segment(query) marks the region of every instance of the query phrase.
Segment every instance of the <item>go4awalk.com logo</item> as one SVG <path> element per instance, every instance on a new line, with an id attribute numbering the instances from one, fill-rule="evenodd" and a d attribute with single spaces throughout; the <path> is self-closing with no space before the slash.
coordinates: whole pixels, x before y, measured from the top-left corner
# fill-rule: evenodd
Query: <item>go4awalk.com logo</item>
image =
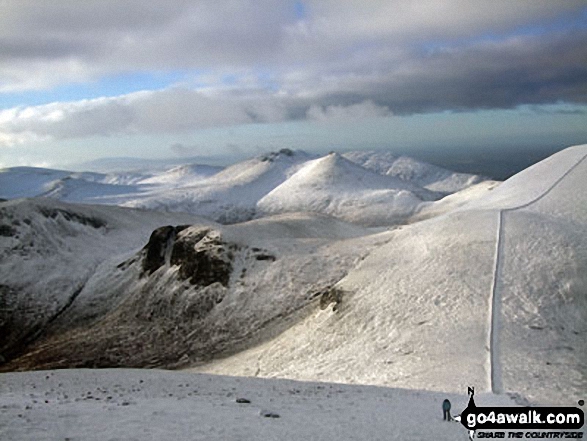
<path id="1" fill-rule="evenodd" d="M 534 439 L 551 438 L 583 438 L 583 432 L 578 430 L 584 426 L 584 411 L 577 407 L 479 407 L 475 404 L 473 388 L 468 388 L 469 402 L 464 411 L 456 418 L 469 432 L 469 439 L 480 438 L 530 438 Z M 585 404 L 581 399 L 579 405 Z"/>

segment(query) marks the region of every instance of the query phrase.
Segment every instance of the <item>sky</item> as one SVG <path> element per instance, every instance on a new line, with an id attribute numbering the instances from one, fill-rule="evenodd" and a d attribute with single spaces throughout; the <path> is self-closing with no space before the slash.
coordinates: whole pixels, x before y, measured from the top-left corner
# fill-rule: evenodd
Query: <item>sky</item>
<path id="1" fill-rule="evenodd" d="M 0 5 L 0 167 L 20 165 L 62 167 L 110 157 L 167 158 L 237 159 L 283 148 L 301 149 L 315 153 L 361 149 L 386 149 L 407 154 L 418 151 L 501 152 L 510 152 L 587 143 L 587 2 L 583 0 L 381 0 L 173 0 L 55 0 L 1 0 Z"/>

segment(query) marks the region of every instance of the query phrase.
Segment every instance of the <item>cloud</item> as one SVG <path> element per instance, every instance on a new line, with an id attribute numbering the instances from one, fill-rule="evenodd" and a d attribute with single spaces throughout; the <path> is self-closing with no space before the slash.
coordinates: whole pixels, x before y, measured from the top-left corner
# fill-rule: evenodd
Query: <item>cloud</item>
<path id="1" fill-rule="evenodd" d="M 469 0 L 372 0 L 368 2 L 360 0 L 315 0 L 306 2 L 313 19 L 288 29 L 294 34 L 298 34 L 300 39 L 312 39 L 330 44 L 334 42 L 345 45 L 350 42 L 381 41 L 388 43 L 392 41 L 443 41 L 451 39 L 469 38 L 490 33 L 494 35 L 505 34 L 516 30 L 520 27 L 538 25 L 556 19 L 578 17 L 585 8 L 585 3 L 581 0 L 554 2 L 550 0 L 494 0 L 490 2 L 473 2 Z"/>
<path id="2" fill-rule="evenodd" d="M 300 2 L 296 0 L 221 0 L 215 1 L 119 0 L 61 0 L 57 2 L 40 2 L 36 0 L 3 0 L 0 4 L 0 91 L 50 87 L 63 82 L 91 80 L 124 72 L 194 69 L 205 71 L 236 69 L 250 71 L 262 66 L 276 72 L 290 72 L 301 64 L 362 61 L 362 69 L 377 61 L 372 55 L 393 53 L 408 49 L 413 45 L 432 41 L 438 43 L 487 35 L 505 35 L 523 27 L 543 25 L 553 21 L 580 17 L 585 10 L 584 0 L 496 0 L 489 2 L 473 2 L 469 0 L 375 0 L 367 2 L 356 0 L 307 0 L 303 2 L 303 15 L 299 14 Z"/>
<path id="3" fill-rule="evenodd" d="M 390 115 L 389 109 L 376 105 L 371 101 L 346 105 L 331 105 L 309 104 L 305 100 L 254 91 L 250 93 L 207 93 L 181 88 L 174 88 L 158 91 L 145 91 L 114 97 L 68 102 L 57 102 L 45 105 L 14 108 L 0 111 L 0 145 L 12 146 L 31 141 L 58 140 L 100 136 L 177 133 L 206 128 L 258 123 L 271 123 L 306 118 L 319 121 L 348 121 Z M 179 154 L 185 151 L 185 145 L 172 145 L 172 150 Z"/>
<path id="4" fill-rule="evenodd" d="M 305 0 L 301 12 L 299 0 L 150 1 L 134 0 L 61 0 L 55 3 L 32 0 L 5 0 L 0 3 L 0 92 L 50 88 L 63 83 L 84 82 L 123 72 L 168 72 L 185 69 L 188 73 L 183 85 L 110 97 L 0 110 L 0 145 L 18 145 L 32 140 L 63 139 L 130 134 L 176 133 L 201 128 L 307 119 L 318 121 L 347 121 L 370 117 L 438 111 L 502 108 L 560 102 L 587 103 L 587 31 L 580 26 L 562 25 L 586 14 L 585 0 L 497 0 L 490 2 L 419 0 Z"/>
<path id="5" fill-rule="evenodd" d="M 103 75 L 137 71 L 162 71 L 193 68 L 201 70 L 214 69 L 249 68 L 253 65 L 270 61 L 279 52 L 281 28 L 294 20 L 288 16 L 289 8 L 293 8 L 293 1 L 276 2 L 269 0 L 172 1 L 154 0 L 147 2 L 136 0 L 119 1 L 115 0 L 62 0 L 58 2 L 40 2 L 33 0 L 5 0 L 0 3 L 0 90 L 18 90 L 30 87 L 50 87 L 61 82 L 96 79 Z M 59 70 L 59 77 L 54 76 L 42 66 L 53 66 Z"/>
<path id="6" fill-rule="evenodd" d="M 117 97 L 48 104 L 23 108 L 16 108 L 0 111 L 0 143 L 7 145 L 19 144 L 29 140 L 50 139 L 63 139 L 124 134 L 146 134 L 180 132 L 194 129 L 253 122 L 245 104 L 221 98 L 210 98 L 196 91 L 181 89 L 139 92 Z"/>
<path id="7" fill-rule="evenodd" d="M 361 103 L 348 105 L 349 106 L 335 105 L 325 106 L 313 105 L 309 108 L 306 114 L 308 119 L 323 122 L 343 122 L 360 120 L 368 118 L 384 117 L 392 115 L 388 107 L 375 105 L 372 100 L 367 100 Z"/>
<path id="8" fill-rule="evenodd" d="M 380 62 L 376 69 L 340 71 L 338 65 L 314 67 L 315 71 L 308 69 L 285 78 L 284 87 L 290 87 L 301 97 L 319 102 L 323 105 L 343 106 L 367 100 L 390 109 L 396 114 L 404 114 L 450 110 L 465 110 L 495 108 L 512 108 L 524 104 L 542 104 L 560 102 L 587 103 L 587 31 L 561 33 L 538 38 L 533 36 L 513 37 L 500 41 L 484 41 L 462 47 L 441 49 L 429 53 L 414 51 L 402 53 L 385 62 Z"/>
<path id="9" fill-rule="evenodd" d="M 587 106 L 583 105 L 556 104 L 549 106 L 542 106 L 536 105 L 526 106 L 529 111 L 535 114 L 542 115 L 587 115 Z"/>
<path id="10" fill-rule="evenodd" d="M 338 64 L 309 65 L 278 78 L 279 90 L 252 86 L 249 81 L 226 88 L 196 90 L 185 87 L 139 92 L 113 97 L 14 108 L 0 111 L 0 145 L 16 145 L 29 141 L 137 134 L 175 133 L 212 127 L 309 119 L 315 121 L 350 121 L 365 118 L 448 110 L 459 111 L 495 108 L 514 108 L 521 105 L 537 105 L 562 102 L 580 104 L 587 104 L 587 58 L 586 31 L 536 37 L 513 37 L 500 41 L 484 41 L 462 47 L 441 49 L 428 53 L 414 51 L 395 54 L 392 60 L 381 64 L 374 70 L 363 69 L 340 70 Z"/>

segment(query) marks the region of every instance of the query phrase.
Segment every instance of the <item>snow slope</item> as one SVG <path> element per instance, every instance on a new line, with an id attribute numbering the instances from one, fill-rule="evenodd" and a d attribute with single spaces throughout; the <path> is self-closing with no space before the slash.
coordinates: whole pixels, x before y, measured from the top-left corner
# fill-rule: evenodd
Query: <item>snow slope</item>
<path id="1" fill-rule="evenodd" d="M 486 180 L 446 196 L 441 199 L 434 201 L 427 201 L 420 204 L 416 213 L 409 219 L 413 222 L 439 216 L 467 205 L 482 198 L 501 184 L 500 181 Z"/>
<path id="2" fill-rule="evenodd" d="M 465 189 L 486 179 L 482 176 L 464 173 L 458 173 L 430 164 L 404 156 L 397 157 L 389 152 L 379 151 L 355 151 L 342 154 L 344 157 L 352 161 L 378 173 L 395 177 L 433 191 L 446 194 L 450 194 Z"/>
<path id="3" fill-rule="evenodd" d="M 0 355 L 6 358 L 27 341 L 33 340 L 49 323 L 53 321 L 79 296 L 88 280 L 105 261 L 121 262 L 129 252 L 134 253 L 147 241 L 153 229 L 163 225 L 202 222 L 198 217 L 184 214 L 169 214 L 100 206 L 86 206 L 67 204 L 48 199 L 18 200 L 0 203 L 0 330 L 3 337 L 0 346 Z M 94 301 L 98 301 L 105 294 L 99 291 Z"/>
<path id="4" fill-rule="evenodd" d="M 453 403 L 453 413 L 458 413 L 466 406 L 467 398 L 464 394 L 442 394 L 433 392 L 335 384 L 213 376 L 151 370 L 109 370 L 64 370 L 0 375 L 0 438 L 37 441 L 61 439 L 95 441 L 112 440 L 222 440 L 313 440 L 318 441 L 377 440 L 467 440 L 467 432 L 461 424 L 442 422 L 441 403 L 447 397 Z M 505 397 L 479 395 L 477 404 L 511 406 L 516 404 Z M 246 398 L 250 403 L 236 403 L 237 398 Z M 279 417 L 264 417 L 270 413 Z"/>
<path id="5" fill-rule="evenodd" d="M 231 353 L 284 330 L 305 314 L 306 308 L 317 301 L 372 248 L 385 240 L 385 235 L 319 215 L 291 214 L 225 226 L 191 217 L 110 207 L 87 207 L 40 200 L 3 203 L 0 213 L 9 233 L 0 240 L 10 252 L 0 262 L 0 269 L 7 300 L 4 331 L 10 336 L 0 355 L 13 361 L 0 366 L 2 370 L 70 366 L 174 366 L 206 360 L 223 353 Z M 155 221 L 165 226 L 154 231 L 148 240 L 147 228 L 153 229 Z M 33 344 L 20 354 L 13 353 L 18 346 L 24 349 L 27 342 Z M 135 225 L 142 216 L 143 225 Z"/>
<path id="6" fill-rule="evenodd" d="M 412 215 L 422 201 L 434 199 L 438 196 L 429 191 L 399 179 L 378 174 L 353 163 L 337 153 L 333 153 L 324 157 L 308 162 L 285 182 L 274 189 L 259 201 L 257 205 L 260 215 L 273 213 L 303 211 L 316 212 L 330 215 L 334 217 L 355 223 L 367 225 L 388 225 L 404 221 Z"/>
<path id="7" fill-rule="evenodd" d="M 141 184 L 157 184 L 168 185 L 174 187 L 187 186 L 212 176 L 222 170 L 222 167 L 194 164 L 188 164 L 175 167 L 164 172 L 140 181 Z"/>
<path id="8" fill-rule="evenodd" d="M 432 200 L 461 189 L 481 179 L 476 176 L 458 174 L 406 158 L 395 158 L 386 153 L 354 152 L 345 155 L 368 168 L 361 167 L 339 156 L 326 156 L 313 163 L 315 157 L 304 152 L 284 149 L 235 164 L 225 169 L 197 164 L 182 165 L 162 172 L 137 172 L 104 174 L 87 172 L 75 173 L 65 171 L 19 167 L 0 170 L 0 198 L 9 199 L 21 197 L 48 197 L 69 202 L 126 206 L 170 212 L 189 212 L 223 223 L 241 222 L 263 215 L 295 211 L 317 212 L 368 225 L 387 225 L 405 221 L 413 213 L 428 205 L 419 202 Z M 427 213 L 437 213 L 450 206 L 442 204 Z M 289 200 L 290 191 L 295 199 Z M 303 167 L 307 171 L 297 174 Z M 307 191 L 310 198 L 304 198 Z M 295 176 L 292 183 L 287 182 Z"/>
<path id="9" fill-rule="evenodd" d="M 61 179 L 69 175 L 68 171 L 54 170 L 30 167 L 13 167 L 15 168 L 0 169 L 0 198 L 7 199 L 38 196 L 46 191 L 46 186 L 57 180 Z"/>
<path id="10" fill-rule="evenodd" d="M 390 233 L 387 243 L 377 248 L 335 285 L 342 298 L 335 311 L 332 306 L 322 310 L 317 307 L 314 313 L 272 341 L 226 359 L 213 362 L 197 369 L 209 373 L 293 378 L 306 381 L 317 380 L 379 385 L 455 392 L 466 389 L 469 384 L 488 391 L 489 370 L 486 345 L 489 301 L 496 221 L 492 213 L 462 213 L 448 218 L 439 218 L 399 228 Z M 477 228 L 464 228 L 473 224 Z"/>
<path id="11" fill-rule="evenodd" d="M 156 191 L 143 197 L 125 201 L 121 204 L 125 206 L 152 209 L 163 211 L 183 211 L 195 213 L 223 223 L 233 223 L 249 220 L 255 216 L 257 202 L 274 188 L 283 182 L 290 176 L 304 163 L 312 157 L 304 152 L 284 149 L 279 152 L 267 154 L 260 157 L 238 163 L 227 168 L 205 180 L 193 185 L 163 192 Z"/>
<path id="12" fill-rule="evenodd" d="M 587 278 L 585 271 L 587 264 L 587 200 L 585 186 L 587 182 L 587 146 L 578 146 L 556 154 L 524 172 L 525 181 L 530 184 L 524 189 L 517 182 L 522 176 L 518 176 L 504 188 L 499 188 L 485 201 L 479 201 L 478 205 L 495 204 L 500 206 L 501 228 L 499 232 L 495 292 L 500 306 L 494 325 L 500 330 L 496 334 L 495 349 L 501 373 L 497 387 L 507 390 L 516 385 L 522 393 L 531 396 L 538 391 L 545 399 L 554 401 L 556 397 L 581 395 L 587 388 L 587 325 Z"/>
<path id="13" fill-rule="evenodd" d="M 0 198 L 7 199 L 48 196 L 59 199 L 66 198 L 69 193 L 77 192 L 76 200 L 90 202 L 89 200 L 97 196 L 128 192 L 138 190 L 130 186 L 151 176 L 135 173 L 104 174 L 89 172 L 76 172 L 30 167 L 13 167 L 11 168 L 0 169 Z M 67 186 L 69 190 L 63 196 L 55 190 Z M 89 189 L 89 195 L 84 195 L 84 189 Z M 121 185 L 119 190 L 114 189 Z M 76 186 L 80 186 L 79 190 Z"/>
<path id="14" fill-rule="evenodd" d="M 113 205 L 121 197 L 127 197 L 141 192 L 141 188 L 137 185 L 113 184 L 91 181 L 81 178 L 76 178 L 69 176 L 62 178 L 44 185 L 44 192 L 38 196 L 55 199 L 66 202 L 105 204 Z"/>
<path id="15" fill-rule="evenodd" d="M 273 340 L 231 357 L 196 368 L 203 372 L 288 378 L 388 385 L 434 390 L 457 391 L 474 384 L 478 389 L 515 392 L 539 402 L 563 403 L 581 398 L 587 388 L 585 369 L 586 364 L 587 282 L 584 269 L 587 265 L 587 223 L 585 195 L 587 146 L 578 146 L 561 152 L 512 178 L 479 200 L 471 202 L 448 214 L 394 230 L 388 242 L 373 251 L 333 287 L 340 293 L 336 308 L 319 309 Z"/>

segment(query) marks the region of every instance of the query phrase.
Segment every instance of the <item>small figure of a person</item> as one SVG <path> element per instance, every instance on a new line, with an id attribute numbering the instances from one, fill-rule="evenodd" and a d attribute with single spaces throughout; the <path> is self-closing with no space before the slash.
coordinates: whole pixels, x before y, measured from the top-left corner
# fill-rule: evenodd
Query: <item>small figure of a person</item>
<path id="1" fill-rule="evenodd" d="M 450 413 L 451 405 L 450 401 L 447 399 L 445 399 L 442 404 L 443 414 L 443 420 L 447 421 L 451 421 L 451 417 Z"/>

